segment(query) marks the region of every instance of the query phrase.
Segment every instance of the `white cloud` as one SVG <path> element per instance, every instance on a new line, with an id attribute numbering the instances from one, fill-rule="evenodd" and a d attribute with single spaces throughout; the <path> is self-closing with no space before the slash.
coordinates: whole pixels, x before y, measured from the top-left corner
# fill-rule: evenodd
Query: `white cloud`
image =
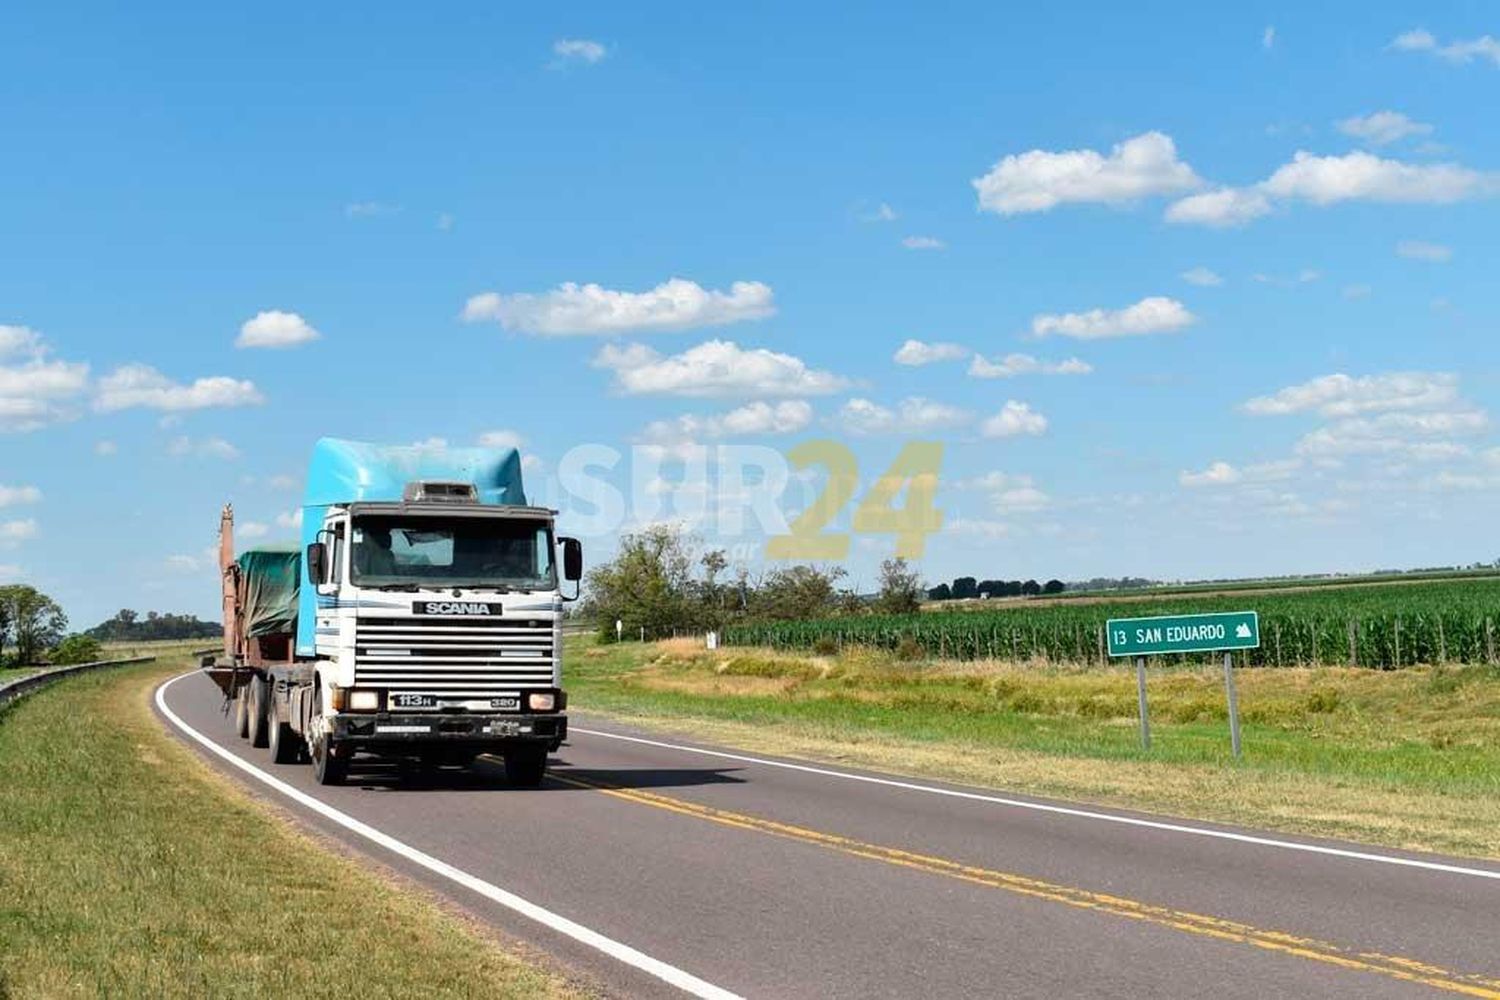
<path id="1" fill-rule="evenodd" d="M 29 485 L 11 486 L 0 484 L 0 508 L 16 505 L 39 503 L 42 498 L 41 492 L 37 487 Z"/>
<path id="2" fill-rule="evenodd" d="M 94 451 L 96 455 L 103 457 L 115 456 L 118 452 L 118 446 L 114 441 L 105 439 L 97 441 L 94 446 Z"/>
<path id="3" fill-rule="evenodd" d="M 225 460 L 233 460 L 240 457 L 240 451 L 229 442 L 219 437 L 195 440 L 187 436 L 178 436 L 168 443 L 168 453 L 175 456 L 190 456 L 207 457 Z"/>
<path id="4" fill-rule="evenodd" d="M 320 339 L 320 333 L 296 313 L 277 310 L 260 311 L 242 325 L 234 346 L 241 348 L 289 348 Z"/>
<path id="5" fill-rule="evenodd" d="M 911 235 L 902 239 L 902 245 L 906 248 L 912 250 L 937 250 L 946 249 L 946 242 L 933 236 Z"/>
<path id="6" fill-rule="evenodd" d="M 507 429 L 498 429 L 485 432 L 480 435 L 478 441 L 480 446 L 489 448 L 506 449 L 519 449 L 523 446 L 524 438 L 519 432 Z"/>
<path id="7" fill-rule="evenodd" d="M 720 397 L 803 397 L 832 394 L 846 387 L 847 380 L 831 373 L 810 368 L 798 357 L 761 348 L 745 349 L 730 341 L 711 340 L 669 357 L 642 345 L 604 346 L 593 359 L 594 366 L 613 371 L 617 389 L 628 395 L 666 395 L 703 398 Z"/>
<path id="8" fill-rule="evenodd" d="M 344 209 L 345 217 L 351 219 L 384 216 L 396 214 L 401 211 L 401 206 L 372 200 L 348 203 Z"/>
<path id="9" fill-rule="evenodd" d="M 1487 60 L 1500 68 L 1500 41 L 1487 34 L 1471 40 L 1455 40 L 1446 45 L 1440 44 L 1434 35 L 1424 29 L 1416 29 L 1397 36 L 1389 47 L 1404 51 L 1426 51 L 1455 64 L 1464 64 L 1476 60 Z"/>
<path id="10" fill-rule="evenodd" d="M 1337 122 L 1336 127 L 1344 134 L 1374 145 L 1386 145 L 1411 136 L 1431 134 L 1434 130 L 1432 125 L 1413 120 L 1403 113 L 1385 110 L 1361 116 L 1356 115 Z"/>
<path id="11" fill-rule="evenodd" d="M 1457 376 L 1448 373 L 1428 372 L 1400 372 L 1354 378 L 1342 372 L 1321 376 L 1300 384 L 1284 388 L 1271 395 L 1253 398 L 1243 405 L 1244 411 L 1257 415 L 1279 415 L 1315 411 L 1327 417 L 1345 417 L 1370 412 L 1439 408 L 1457 400 Z"/>
<path id="12" fill-rule="evenodd" d="M 1036 436 L 1045 433 L 1048 423 L 1045 416 L 1032 410 L 1029 404 L 1012 400 L 1006 402 L 999 412 L 985 420 L 981 426 L 982 436 L 990 438 L 1006 438 L 1018 436 Z"/>
<path id="13" fill-rule="evenodd" d="M 1218 486 L 1230 485 L 1240 482 L 1244 476 L 1242 472 L 1226 462 L 1218 461 L 1212 463 L 1205 469 L 1199 472 L 1183 471 L 1179 473 L 1179 482 L 1182 486 L 1191 487 Z"/>
<path id="14" fill-rule="evenodd" d="M 1320 280 L 1322 276 L 1321 271 L 1313 268 L 1303 268 L 1293 276 L 1287 277 L 1262 273 L 1256 273 L 1252 275 L 1252 280 L 1258 283 L 1282 287 L 1292 287 L 1298 285 L 1311 283 Z"/>
<path id="15" fill-rule="evenodd" d="M 1010 534 L 1013 527 L 1009 522 L 991 519 L 955 517 L 947 519 L 943 527 L 945 532 L 976 536 L 988 539 L 1002 538 Z"/>
<path id="16" fill-rule="evenodd" d="M 860 216 L 861 221 L 868 222 L 891 222 L 899 218 L 898 214 L 889 204 L 882 202 L 872 211 L 865 213 Z"/>
<path id="17" fill-rule="evenodd" d="M 1082 313 L 1040 314 L 1033 318 L 1030 331 L 1037 337 L 1057 335 L 1083 339 L 1097 339 L 1141 335 L 1181 330 L 1195 322 L 1196 318 L 1180 301 L 1162 296 L 1152 296 L 1119 310 L 1093 309 Z"/>
<path id="18" fill-rule="evenodd" d="M 1004 157 L 985 175 L 973 181 L 981 210 L 1007 215 L 1048 210 L 1061 203 L 1123 203 L 1150 196 L 1174 194 L 1200 187 L 1202 182 L 1188 164 L 1178 160 L 1172 138 L 1152 130 L 1115 145 L 1107 157 L 1089 149 L 1052 152 L 1037 149 Z"/>
<path id="19" fill-rule="evenodd" d="M 136 363 L 122 366 L 100 380 L 94 404 L 98 411 L 109 412 L 138 407 L 169 411 L 192 410 L 215 407 L 232 407 L 261 404 L 265 400 L 251 381 L 222 376 L 201 377 L 189 385 L 175 383 L 150 366 Z"/>
<path id="20" fill-rule="evenodd" d="M 921 366 L 937 362 L 959 360 L 968 357 L 971 352 L 960 344 L 940 342 L 929 343 L 913 339 L 907 339 L 892 357 L 896 363 L 909 366 Z"/>
<path id="21" fill-rule="evenodd" d="M 1088 363 L 1075 357 L 1059 362 L 1043 360 L 1024 353 L 1011 353 L 996 361 L 989 360 L 980 355 L 973 356 L 967 371 L 968 376 L 985 379 L 1008 378 L 1026 374 L 1069 375 L 1079 375 L 1091 373 L 1094 369 Z"/>
<path id="22" fill-rule="evenodd" d="M 583 39 L 558 39 L 552 46 L 553 53 L 563 60 L 582 62 L 586 64 L 595 64 L 604 59 L 608 51 L 605 45 L 593 40 Z"/>
<path id="23" fill-rule="evenodd" d="M 1404 258 L 1430 262 L 1441 263 L 1451 260 L 1453 253 L 1450 247 L 1440 244 L 1417 240 L 1401 240 L 1396 247 L 1396 254 Z"/>
<path id="24" fill-rule="evenodd" d="M 894 410 L 862 398 L 854 398 L 847 401 L 838 413 L 836 422 L 847 433 L 858 435 L 875 434 L 892 434 L 913 435 L 962 426 L 972 420 L 972 415 L 957 407 L 920 397 L 908 397 L 900 402 Z"/>
<path id="25" fill-rule="evenodd" d="M 962 483 L 962 487 L 984 491 L 995 510 L 1001 514 L 1034 513 L 1050 506 L 1050 497 L 1036 485 L 1031 476 L 1010 474 L 993 471 L 974 479 Z"/>
<path id="26" fill-rule="evenodd" d="M 1445 204 L 1495 193 L 1500 188 L 1494 174 L 1485 174 L 1454 164 L 1414 164 L 1378 157 L 1365 151 L 1355 151 L 1339 156 L 1319 156 L 1299 150 L 1290 162 L 1277 169 L 1261 186 L 1266 193 L 1281 198 L 1298 198 L 1320 205 L 1358 199 L 1387 203 L 1412 203 Z"/>
<path id="27" fill-rule="evenodd" d="M 36 537 L 39 531 L 38 523 L 34 518 L 23 519 L 0 522 L 0 547 L 11 547 Z"/>
<path id="28" fill-rule="evenodd" d="M 1270 200 L 1258 190 L 1223 187 L 1214 190 L 1189 196 L 1170 204 L 1164 216 L 1169 223 L 1196 224 L 1222 228 L 1243 225 L 1272 211 Z"/>
<path id="29" fill-rule="evenodd" d="M 178 573 L 195 573 L 201 571 L 206 563 L 200 557 L 184 554 L 172 554 L 165 559 L 165 565 L 168 570 Z"/>
<path id="30" fill-rule="evenodd" d="M 503 294 L 489 291 L 469 298 L 461 315 L 466 322 L 497 321 L 506 330 L 551 336 L 566 335 L 608 335 L 648 331 L 678 331 L 766 318 L 776 313 L 772 289 L 761 281 L 735 281 L 728 292 L 705 289 L 692 281 L 675 277 L 645 292 L 616 291 L 592 284 L 565 283 L 550 292 Z"/>
<path id="31" fill-rule="evenodd" d="M 1447 460 L 1470 454 L 1469 447 L 1448 438 L 1484 433 L 1491 426 L 1486 413 L 1476 410 L 1429 413 L 1389 412 L 1372 417 L 1356 417 L 1343 419 L 1305 435 L 1295 447 L 1298 454 L 1319 457 L 1367 454 L 1392 455 L 1419 461 Z"/>
<path id="32" fill-rule="evenodd" d="M 1197 266 L 1181 273 L 1180 277 L 1185 281 L 1198 287 L 1216 287 L 1224 284 L 1224 279 L 1215 272 L 1205 266 Z"/>
<path id="33" fill-rule="evenodd" d="M 238 538 L 251 539 L 264 537 L 269 534 L 270 530 L 269 526 L 260 522 L 246 521 L 235 525 L 235 533 Z"/>
<path id="34" fill-rule="evenodd" d="M 1264 49 L 1269 50 L 1274 47 L 1276 36 L 1276 30 L 1274 26 L 1268 26 L 1263 29 L 1261 40 L 1261 44 Z"/>
<path id="35" fill-rule="evenodd" d="M 276 474 L 269 477 L 267 484 L 270 488 L 278 490 L 292 490 L 297 488 L 299 481 L 296 477 L 285 474 Z"/>
<path id="36" fill-rule="evenodd" d="M 287 529 L 300 528 L 303 520 L 303 512 L 301 508 L 297 508 L 293 510 L 279 514 L 275 517 L 275 522 L 278 527 Z"/>
<path id="37" fill-rule="evenodd" d="M 25 576 L 25 571 L 20 565 L 14 564 L 0 564 L 0 583 L 5 583 L 19 581 Z"/>
<path id="38" fill-rule="evenodd" d="M 654 421 L 645 428 L 640 437 L 646 443 L 679 445 L 692 443 L 700 439 L 714 439 L 738 436 L 753 436 L 794 433 L 808 427 L 813 417 L 812 406 L 803 400 L 784 400 L 779 402 L 755 401 L 724 413 L 707 415 L 685 414 L 671 420 Z"/>
<path id="39" fill-rule="evenodd" d="M 51 359 L 49 347 L 38 333 L 24 326 L 0 325 L 0 431 L 22 432 L 34 430 L 69 417 L 72 412 L 70 401 L 88 387 L 88 364 Z"/>

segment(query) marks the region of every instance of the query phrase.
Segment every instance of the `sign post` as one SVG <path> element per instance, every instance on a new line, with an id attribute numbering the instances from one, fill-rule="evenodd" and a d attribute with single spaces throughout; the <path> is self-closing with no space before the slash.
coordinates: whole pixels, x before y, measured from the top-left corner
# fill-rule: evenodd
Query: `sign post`
<path id="1" fill-rule="evenodd" d="M 1120 619 L 1110 619 L 1105 626 L 1110 657 L 1135 657 L 1136 663 L 1142 746 L 1149 750 L 1150 740 L 1145 679 L 1145 656 L 1174 653 L 1222 652 L 1233 756 L 1239 758 L 1241 745 L 1236 692 L 1233 677 L 1232 650 L 1258 648 L 1260 641 L 1258 614 L 1253 611 Z"/>

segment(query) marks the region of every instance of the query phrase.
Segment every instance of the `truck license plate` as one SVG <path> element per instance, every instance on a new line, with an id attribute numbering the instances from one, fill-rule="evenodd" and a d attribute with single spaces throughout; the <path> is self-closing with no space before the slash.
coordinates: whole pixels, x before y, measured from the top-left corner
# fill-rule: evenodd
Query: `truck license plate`
<path id="1" fill-rule="evenodd" d="M 520 699 L 516 697 L 490 698 L 490 708 L 494 710 L 503 711 L 519 711 L 520 707 Z"/>
<path id="2" fill-rule="evenodd" d="M 438 707 L 438 702 L 435 696 L 427 694 L 396 693 L 389 695 L 390 707 L 398 709 L 425 709 Z"/>

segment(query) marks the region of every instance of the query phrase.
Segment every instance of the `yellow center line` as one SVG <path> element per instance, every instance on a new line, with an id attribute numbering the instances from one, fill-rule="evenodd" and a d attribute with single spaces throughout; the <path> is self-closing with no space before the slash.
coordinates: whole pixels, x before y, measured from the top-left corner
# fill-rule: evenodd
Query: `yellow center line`
<path id="1" fill-rule="evenodd" d="M 682 800 L 647 791 L 610 785 L 553 772 L 550 779 L 572 786 L 591 789 L 619 799 L 731 827 L 790 839 L 851 855 L 1083 909 L 1133 919 L 1195 935 L 1245 944 L 1350 970 L 1368 972 L 1465 995 L 1500 1000 L 1500 981 L 1454 972 L 1408 958 L 1372 952 L 1357 952 L 1326 942 L 1207 915 L 1199 914 L 971 865 Z"/>

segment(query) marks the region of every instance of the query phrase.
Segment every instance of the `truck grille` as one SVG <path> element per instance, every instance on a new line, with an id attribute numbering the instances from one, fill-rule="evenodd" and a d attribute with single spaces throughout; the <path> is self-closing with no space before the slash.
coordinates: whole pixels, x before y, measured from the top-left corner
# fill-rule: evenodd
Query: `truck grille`
<path id="1" fill-rule="evenodd" d="M 544 619 L 493 619 L 446 616 L 438 617 L 361 617 L 356 620 L 355 685 L 384 687 L 389 690 L 427 693 L 453 698 L 489 698 L 500 692 L 553 687 L 555 622 Z"/>

